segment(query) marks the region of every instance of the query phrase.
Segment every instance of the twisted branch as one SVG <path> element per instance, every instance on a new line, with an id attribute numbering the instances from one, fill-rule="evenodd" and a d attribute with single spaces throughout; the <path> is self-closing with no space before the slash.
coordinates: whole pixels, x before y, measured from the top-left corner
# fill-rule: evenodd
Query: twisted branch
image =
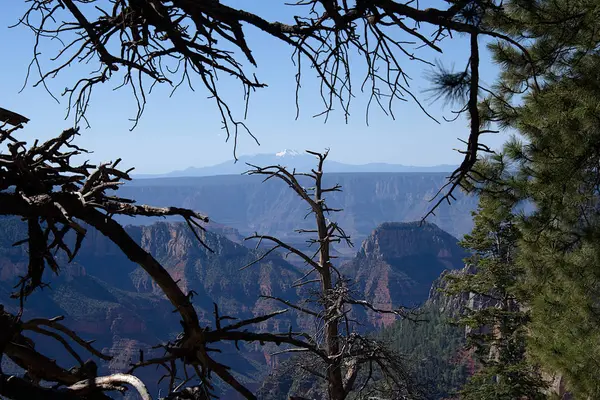
<path id="1" fill-rule="evenodd" d="M 0 152 L 0 215 L 15 215 L 27 220 L 29 237 L 14 244 L 29 246 L 29 263 L 27 273 L 21 279 L 13 296 L 21 301 L 21 310 L 16 317 L 0 309 L 0 350 L 29 374 L 35 387 L 40 380 L 56 383 L 61 390 L 48 392 L 48 396 L 84 396 L 88 393 L 122 389 L 124 383 L 134 385 L 143 396 L 147 395 L 137 378 L 128 376 L 96 377 L 96 368 L 94 361 L 84 362 L 67 338 L 100 359 L 111 360 L 62 323 L 63 317 L 32 319 L 28 321 L 20 321 L 24 303 L 30 294 L 46 285 L 42 280 L 47 267 L 60 274 L 61 253 L 65 254 L 69 263 L 75 258 L 88 230 L 93 228 L 105 235 L 132 261 L 146 271 L 179 313 L 183 330 L 176 340 L 160 346 L 166 350 L 165 357 L 133 364 L 131 371 L 146 365 L 161 365 L 166 368 L 173 383 L 177 378 L 176 361 L 184 364 L 184 373 L 190 365 L 203 385 L 210 390 L 210 372 L 214 373 L 246 398 L 255 399 L 254 395 L 232 376 L 228 367 L 216 362 L 209 353 L 215 351 L 207 345 L 224 341 L 239 341 L 282 344 L 318 350 L 314 344 L 300 339 L 301 335 L 290 331 L 286 334 L 250 332 L 247 328 L 280 315 L 284 310 L 243 320 L 223 327 L 216 307 L 216 328 L 202 327 L 192 301 L 191 293 L 184 293 L 167 271 L 154 257 L 137 243 L 113 217 L 117 215 L 144 216 L 181 216 L 190 227 L 199 241 L 205 246 L 201 236 L 208 218 L 192 210 L 174 207 L 162 208 L 137 204 L 132 200 L 115 195 L 123 182 L 130 179 L 129 170 L 123 171 L 117 167 L 121 160 L 96 166 L 88 163 L 76 164 L 73 158 L 87 151 L 73 144 L 78 129 L 68 129 L 55 138 L 29 147 L 13 135 L 18 129 L 0 127 L 0 134 L 7 151 Z M 57 341 L 75 358 L 80 367 L 68 369 L 59 365 L 36 349 L 33 341 L 25 336 L 26 332 L 40 333 Z M 11 385 L 0 386 L 0 395 L 6 395 L 24 384 L 19 380 L 13 380 Z M 23 119 L 11 115 L 6 120 L 20 123 Z M 29 387 L 24 393 L 34 393 L 37 388 Z"/>

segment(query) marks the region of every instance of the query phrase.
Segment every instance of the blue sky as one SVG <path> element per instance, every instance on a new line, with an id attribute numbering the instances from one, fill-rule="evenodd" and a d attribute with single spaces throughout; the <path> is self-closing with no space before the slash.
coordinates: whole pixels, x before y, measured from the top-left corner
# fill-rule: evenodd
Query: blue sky
<path id="1" fill-rule="evenodd" d="M 245 133 L 240 136 L 238 154 L 274 153 L 285 148 L 301 150 L 331 148 L 330 158 L 347 163 L 387 162 L 409 165 L 430 165 L 460 162 L 461 158 L 453 149 L 463 147 L 458 138 L 467 139 L 468 124 L 463 118 L 451 123 L 443 122 L 443 116 L 452 117 L 449 107 L 440 102 L 427 107 L 442 123 L 438 124 L 431 120 L 412 102 L 395 102 L 395 121 L 374 107 L 371 111 L 368 127 L 365 122 L 367 94 L 356 93 L 348 123 L 344 121 L 342 110 L 335 111 L 326 122 L 312 116 L 322 110 L 315 76 L 307 69 L 302 84 L 299 119 L 295 121 L 295 69 L 290 60 L 291 49 L 259 32 L 248 31 L 247 35 L 259 67 L 247 70 L 269 86 L 253 94 L 246 123 L 262 144 L 258 146 Z M 156 173 L 215 164 L 232 158 L 233 141 L 226 142 L 214 101 L 207 98 L 208 92 L 196 81 L 194 92 L 183 86 L 170 98 L 171 88 L 165 85 L 157 87 L 149 98 L 144 114 L 136 128 L 130 132 L 136 111 L 136 103 L 129 89 L 112 90 L 120 81 L 116 78 L 95 89 L 87 117 L 92 128 L 84 129 L 78 143 L 94 152 L 89 158 L 96 162 L 123 158 L 123 166 L 136 166 L 136 173 Z M 20 93 L 32 55 L 33 35 L 26 27 L 7 28 L 18 20 L 26 5 L 20 1 L 11 1 L 0 16 L 0 52 L 3 56 L 0 78 L 1 107 L 20 112 L 32 120 L 19 134 L 26 140 L 49 138 L 72 125 L 73 118 L 65 120 L 67 99 L 58 96 L 68 84 L 90 72 L 93 68 L 78 66 L 68 69 L 49 83 L 50 89 L 61 100 L 59 105 L 42 87 L 31 87 L 37 76 L 35 72 L 24 90 Z M 286 21 L 289 11 L 282 0 L 222 0 L 229 5 L 249 7 L 267 17 Z M 441 56 L 424 51 L 420 54 L 437 58 L 445 64 L 463 68 L 468 56 L 467 40 L 447 40 Z M 404 65 L 411 78 L 413 91 L 428 105 L 427 94 L 422 92 L 430 86 L 424 76 L 431 67 L 406 59 Z M 234 113 L 241 118 L 244 111 L 241 87 L 225 76 L 221 88 Z M 495 70 L 485 54 L 482 61 L 482 77 L 488 84 L 493 81 Z M 43 44 L 41 59 L 48 59 L 56 54 L 59 44 L 55 41 Z M 496 148 L 506 139 L 505 135 L 486 136 L 484 142 Z M 362 66 L 357 63 L 355 67 L 359 73 Z"/>

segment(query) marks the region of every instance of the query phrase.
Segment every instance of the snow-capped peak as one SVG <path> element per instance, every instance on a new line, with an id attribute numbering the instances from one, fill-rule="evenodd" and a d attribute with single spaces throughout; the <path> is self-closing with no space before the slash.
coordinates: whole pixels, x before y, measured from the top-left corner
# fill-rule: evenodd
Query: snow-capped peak
<path id="1" fill-rule="evenodd" d="M 275 154 L 277 158 L 278 157 L 292 156 L 298 156 L 300 153 L 297 151 L 296 150 L 284 149 L 284 150 Z"/>

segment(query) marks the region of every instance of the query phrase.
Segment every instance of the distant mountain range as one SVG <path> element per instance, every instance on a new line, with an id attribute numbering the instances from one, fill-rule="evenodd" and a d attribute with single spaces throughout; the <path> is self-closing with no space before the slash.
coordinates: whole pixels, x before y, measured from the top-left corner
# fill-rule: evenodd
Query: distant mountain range
<path id="1" fill-rule="evenodd" d="M 173 171 L 165 174 L 134 174 L 133 176 L 137 179 L 167 177 L 192 177 L 239 174 L 243 173 L 249 169 L 248 164 L 260 166 L 279 165 L 304 171 L 310 171 L 315 165 L 315 157 L 306 153 L 293 150 L 286 149 L 275 154 L 261 154 L 240 156 L 238 161 L 231 160 L 211 166 L 201 167 L 190 167 L 184 170 Z M 326 163 L 326 172 L 451 172 L 455 170 L 457 166 L 444 164 L 432 166 L 408 166 L 399 164 L 379 163 L 370 163 L 358 165 L 341 163 L 336 161 L 328 160 Z"/>
<path id="2" fill-rule="evenodd" d="M 139 204 L 151 204 L 157 206 L 173 206 L 190 208 L 208 215 L 211 220 L 238 231 L 242 238 L 257 232 L 278 237 L 299 246 L 305 245 L 306 235 L 295 233 L 296 229 L 311 229 L 313 221 L 306 218 L 307 206 L 284 182 L 272 180 L 263 183 L 262 176 L 232 175 L 202 177 L 183 177 L 148 179 L 135 179 L 119 189 L 119 196 L 135 199 Z M 358 246 L 369 235 L 374 227 L 389 221 L 405 222 L 421 220 L 433 206 L 431 200 L 447 181 L 447 173 L 370 173 L 366 172 L 346 173 L 333 173 L 325 172 L 324 186 L 342 185 L 342 192 L 328 193 L 327 200 L 331 207 L 344 209 L 333 217 Z M 455 199 L 450 206 L 444 202 L 428 220 L 456 237 L 461 237 L 472 229 L 471 213 L 477 207 L 477 198 L 457 191 Z M 151 218 L 136 218 L 124 217 L 120 220 L 126 224 L 146 224 L 158 220 Z M 355 250 L 343 248 L 337 250 L 353 255 Z M 229 232 L 233 241 L 234 232 Z"/>

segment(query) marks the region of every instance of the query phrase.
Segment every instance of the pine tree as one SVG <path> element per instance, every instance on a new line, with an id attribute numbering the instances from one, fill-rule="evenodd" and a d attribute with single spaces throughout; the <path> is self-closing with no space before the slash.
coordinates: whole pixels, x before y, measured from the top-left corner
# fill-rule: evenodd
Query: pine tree
<path id="1" fill-rule="evenodd" d="M 504 156 L 500 155 L 478 165 L 479 172 L 489 178 L 482 187 L 475 188 L 480 195 L 479 206 L 474 215 L 475 226 L 471 234 L 465 236 L 461 244 L 473 254 L 467 261 L 473 267 L 474 273 L 463 275 L 452 274 L 448 276 L 449 282 L 448 290 L 449 294 L 470 293 L 473 302 L 458 322 L 467 328 L 468 347 L 472 350 L 480 368 L 471 378 L 461 392 L 461 399 L 484 400 L 543 399 L 545 386 L 537 368 L 529 360 L 526 351 L 527 326 L 530 314 L 523 306 L 526 294 L 520 285 L 524 270 L 516 263 L 517 245 L 520 235 L 517 216 L 514 211 L 518 198 L 506 189 Z"/>
<path id="2" fill-rule="evenodd" d="M 506 289 L 528 308 L 523 322 L 527 332 L 516 330 L 521 339 L 513 355 L 526 354 L 546 372 L 563 374 L 570 390 L 578 398 L 600 398 L 600 384 L 596 376 L 600 358 L 600 46 L 600 3 L 596 0 L 540 0 L 536 1 L 514 0 L 506 3 L 503 13 L 489 14 L 485 23 L 504 32 L 519 44 L 508 45 L 504 42 L 492 43 L 490 47 L 502 73 L 491 94 L 480 103 L 480 117 L 485 130 L 495 125 L 518 132 L 522 138 L 511 140 L 505 147 L 505 158 L 495 162 L 502 167 L 505 162 L 516 164 L 514 177 L 500 180 L 489 170 L 471 176 L 487 182 L 490 195 L 484 195 L 476 217 L 476 227 L 466 244 L 478 253 L 480 244 L 485 249 L 487 233 L 494 232 L 500 222 L 516 225 L 518 236 L 508 246 L 516 249 L 509 264 L 503 259 L 504 267 L 514 275 L 497 274 L 489 256 L 477 262 L 478 273 L 463 283 L 463 289 L 470 287 Z M 511 398 L 507 397 L 484 397 L 491 393 L 499 394 L 502 380 L 492 384 L 492 378 L 500 374 L 503 366 L 489 362 L 464 391 L 474 393 L 470 398 Z M 534 210 L 516 219 L 502 210 L 516 200 L 530 203 Z M 470 322 L 476 327 L 493 319 L 492 315 L 480 314 Z M 489 336 L 483 335 L 479 345 L 482 357 L 488 354 Z M 507 321 L 509 326 L 518 326 L 519 314 L 512 314 L 516 319 Z M 507 191 L 515 196 L 504 204 Z"/>
<path id="3" fill-rule="evenodd" d="M 513 159 L 520 162 L 521 185 L 524 196 L 535 204 L 535 212 L 525 218 L 521 224 L 523 235 L 520 245 L 519 264 L 523 266 L 531 293 L 531 351 L 548 370 L 565 374 L 570 389 L 579 397 L 600 398 L 600 384 L 596 376 L 600 357 L 600 120 L 600 54 L 594 52 L 583 57 L 562 76 L 548 81 L 543 89 L 533 98 L 529 99 L 520 107 L 514 124 L 525 137 L 526 145 L 513 140 L 507 147 Z"/>

